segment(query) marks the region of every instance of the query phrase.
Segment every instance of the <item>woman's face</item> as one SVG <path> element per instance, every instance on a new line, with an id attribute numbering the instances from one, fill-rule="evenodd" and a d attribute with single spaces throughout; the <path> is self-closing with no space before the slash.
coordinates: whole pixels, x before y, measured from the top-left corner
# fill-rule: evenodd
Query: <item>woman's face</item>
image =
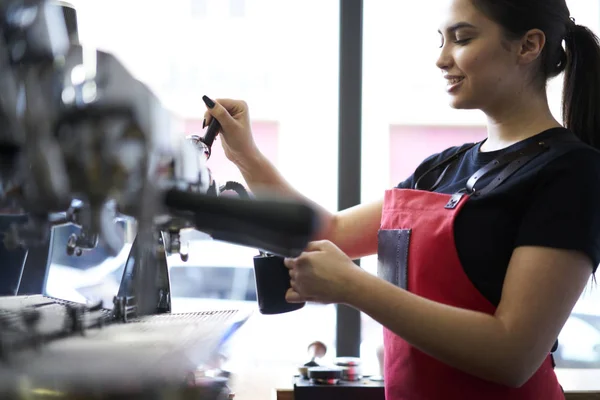
<path id="1" fill-rule="evenodd" d="M 519 44 L 508 42 L 504 37 L 501 27 L 476 9 L 470 0 L 444 0 L 447 11 L 439 29 L 441 37 L 441 52 L 436 64 L 442 71 L 446 85 L 446 90 L 451 98 L 451 107 L 459 109 L 479 109 L 490 111 L 510 102 L 522 89 L 525 82 L 523 71 L 518 62 Z"/>

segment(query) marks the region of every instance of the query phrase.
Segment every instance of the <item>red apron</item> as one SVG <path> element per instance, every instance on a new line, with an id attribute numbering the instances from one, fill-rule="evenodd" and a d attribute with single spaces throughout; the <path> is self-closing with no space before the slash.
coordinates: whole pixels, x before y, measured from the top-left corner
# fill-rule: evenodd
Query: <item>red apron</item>
<path id="1" fill-rule="evenodd" d="M 385 192 L 381 228 L 378 235 L 379 243 L 378 255 L 379 261 L 378 273 L 380 277 L 425 298 L 449 305 L 494 315 L 496 307 L 480 293 L 464 272 L 456 250 L 454 238 L 454 222 L 458 214 L 471 196 L 493 189 L 528 161 L 548 148 L 544 143 L 538 143 L 528 150 L 494 161 L 481 169 L 469 181 L 466 192 L 450 195 L 421 190 L 405 189 L 393 189 Z M 384 367 L 386 400 L 551 400 L 565 399 L 553 369 L 553 361 L 550 354 L 532 378 L 520 388 L 511 388 L 484 380 L 463 372 L 439 361 L 415 348 L 389 330 L 384 328 Z M 477 180 L 502 165 L 506 167 L 489 186 L 480 191 L 473 189 Z M 440 164 L 446 163 L 446 170 L 455 157 Z"/>

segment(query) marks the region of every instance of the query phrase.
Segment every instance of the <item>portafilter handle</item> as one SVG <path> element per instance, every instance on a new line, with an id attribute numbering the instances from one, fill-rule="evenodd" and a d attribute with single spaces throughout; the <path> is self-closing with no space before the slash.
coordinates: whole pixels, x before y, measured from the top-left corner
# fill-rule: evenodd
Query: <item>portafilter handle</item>
<path id="1" fill-rule="evenodd" d="M 212 146 L 217 135 L 221 127 L 219 122 L 214 117 L 209 124 L 204 136 L 194 135 L 189 135 L 187 138 L 191 140 L 200 152 L 201 151 L 205 155 L 207 160 L 210 158 L 212 150 Z"/>
<path id="2" fill-rule="evenodd" d="M 304 365 L 307 366 L 318 366 L 318 363 L 314 360 L 319 359 L 324 357 L 327 351 L 327 348 L 325 344 L 319 341 L 315 341 L 308 346 L 308 354 L 310 358 L 309 362 Z"/>

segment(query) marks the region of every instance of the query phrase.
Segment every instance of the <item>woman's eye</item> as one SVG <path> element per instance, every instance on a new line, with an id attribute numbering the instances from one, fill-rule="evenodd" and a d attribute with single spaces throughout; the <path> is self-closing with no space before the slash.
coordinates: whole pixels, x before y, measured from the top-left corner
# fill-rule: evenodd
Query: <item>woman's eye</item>
<path id="1" fill-rule="evenodd" d="M 455 43 L 460 45 L 461 44 L 466 44 L 472 40 L 470 38 L 460 39 L 457 38 L 454 42 Z"/>

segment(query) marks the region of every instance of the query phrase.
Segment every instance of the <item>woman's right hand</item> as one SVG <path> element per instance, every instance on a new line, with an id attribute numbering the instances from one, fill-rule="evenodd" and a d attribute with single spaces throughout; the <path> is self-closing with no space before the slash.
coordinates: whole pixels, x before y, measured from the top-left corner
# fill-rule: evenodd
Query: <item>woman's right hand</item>
<path id="1" fill-rule="evenodd" d="M 207 107 L 204 123 L 207 127 L 213 117 L 217 119 L 221 126 L 220 132 L 222 140 L 222 145 L 225 155 L 230 161 L 239 166 L 246 160 L 256 156 L 259 152 L 253 137 L 250 122 L 248 105 L 243 100 L 223 99 L 217 99 L 213 100 L 203 95 L 203 100 Z"/>

